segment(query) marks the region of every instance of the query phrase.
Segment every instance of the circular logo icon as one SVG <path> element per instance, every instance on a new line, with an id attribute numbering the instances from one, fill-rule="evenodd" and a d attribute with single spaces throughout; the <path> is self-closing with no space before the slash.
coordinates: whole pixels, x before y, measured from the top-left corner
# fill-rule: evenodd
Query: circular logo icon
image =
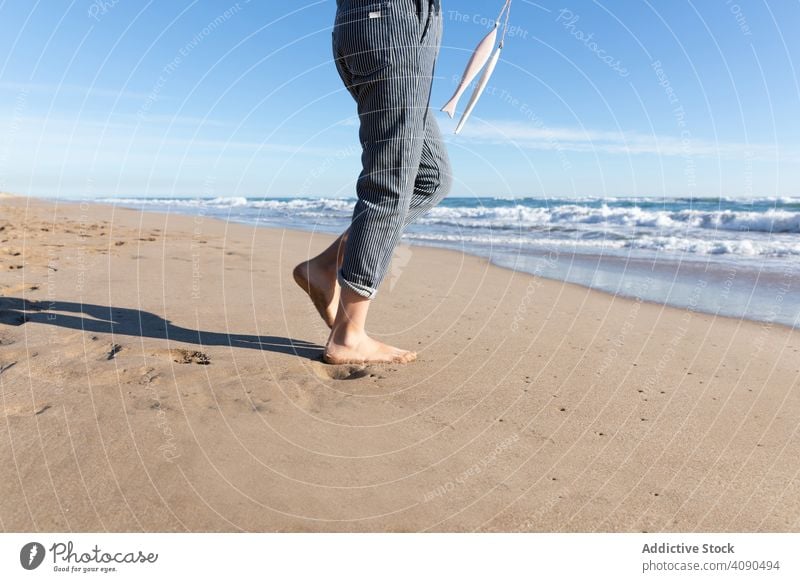
<path id="1" fill-rule="evenodd" d="M 20 562 L 23 568 L 27 570 L 33 570 L 40 566 L 45 557 L 45 549 L 43 545 L 37 542 L 31 542 L 24 545 L 20 552 Z"/>

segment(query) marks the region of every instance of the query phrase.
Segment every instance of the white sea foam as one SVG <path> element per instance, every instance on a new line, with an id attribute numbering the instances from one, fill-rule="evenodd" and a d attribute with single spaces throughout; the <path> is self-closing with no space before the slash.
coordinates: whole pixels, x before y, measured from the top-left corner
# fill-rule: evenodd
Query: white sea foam
<path id="1" fill-rule="evenodd" d="M 774 233 L 800 233 L 800 213 L 783 210 L 767 210 L 763 212 L 723 210 L 652 210 L 635 207 L 612 207 L 604 204 L 599 207 L 579 205 L 561 205 L 549 208 L 538 208 L 521 205 L 498 207 L 436 207 L 421 222 L 430 225 L 437 224 L 470 228 L 516 228 L 589 225 L 615 227 L 642 227 L 658 229 L 681 229 L 692 228 L 716 230 L 746 231 Z"/>
<path id="2" fill-rule="evenodd" d="M 800 242 L 794 243 L 771 241 L 764 242 L 747 239 L 702 240 L 672 236 L 648 236 L 627 240 L 621 240 L 612 238 L 586 239 L 483 234 L 476 235 L 412 233 L 408 235 L 412 240 L 449 243 L 464 246 L 478 245 L 487 246 L 524 246 L 545 248 L 556 247 L 586 251 L 621 250 L 631 250 L 664 251 L 674 253 L 687 253 L 703 255 L 729 255 L 745 257 L 773 257 L 777 258 L 800 257 Z"/>
<path id="3" fill-rule="evenodd" d="M 254 208 L 274 211 L 279 213 L 300 212 L 306 215 L 330 215 L 330 212 L 351 212 L 354 204 L 354 200 L 330 198 L 332 199 L 320 199 L 310 200 L 306 199 L 288 200 L 261 200 L 253 201 L 249 204 Z"/>

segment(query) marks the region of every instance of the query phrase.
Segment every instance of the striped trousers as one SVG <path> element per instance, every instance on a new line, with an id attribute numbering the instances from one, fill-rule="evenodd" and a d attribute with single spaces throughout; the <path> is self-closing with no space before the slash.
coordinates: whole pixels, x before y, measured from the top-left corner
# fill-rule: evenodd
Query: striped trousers
<path id="1" fill-rule="evenodd" d="M 452 182 L 450 163 L 435 117 L 429 110 L 432 82 L 442 34 L 442 14 L 439 0 L 337 0 L 337 14 L 332 36 L 335 65 L 346 87 L 356 102 L 360 122 L 359 136 L 362 147 L 362 170 L 357 181 L 357 200 L 338 278 L 340 284 L 367 298 L 374 297 L 387 271 L 395 248 L 405 227 L 436 205 L 449 192 Z"/>

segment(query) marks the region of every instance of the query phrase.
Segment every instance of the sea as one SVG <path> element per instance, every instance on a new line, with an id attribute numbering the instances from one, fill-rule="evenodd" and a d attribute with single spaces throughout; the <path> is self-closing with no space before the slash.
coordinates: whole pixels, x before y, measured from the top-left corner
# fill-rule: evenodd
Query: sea
<path id="1" fill-rule="evenodd" d="M 603 197 L 561 198 L 537 197 L 448 197 L 407 230 L 402 243 L 445 248 L 487 258 L 499 266 L 559 281 L 573 283 L 608 293 L 710 314 L 758 321 L 768 325 L 800 327 L 800 197 L 725 198 Z M 354 198 L 265 198 L 261 197 L 185 198 L 130 198 L 100 198 L 100 202 L 142 210 L 201 215 L 247 224 L 339 234 L 349 224 L 355 202 Z"/>

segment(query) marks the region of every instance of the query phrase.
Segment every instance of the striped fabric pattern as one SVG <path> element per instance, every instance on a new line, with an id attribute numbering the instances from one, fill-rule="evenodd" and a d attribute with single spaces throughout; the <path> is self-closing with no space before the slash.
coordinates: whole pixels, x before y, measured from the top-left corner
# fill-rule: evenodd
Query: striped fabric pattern
<path id="1" fill-rule="evenodd" d="M 429 110 L 432 82 L 442 34 L 442 14 L 439 0 L 337 0 L 337 13 L 332 37 L 336 67 L 346 87 L 356 102 L 360 121 L 359 136 L 362 147 L 362 169 L 356 185 L 357 197 L 342 266 L 338 275 L 339 282 L 364 297 L 374 297 L 387 271 L 395 248 L 405 227 L 434 207 L 449 192 L 452 182 L 450 162 L 435 117 Z"/>

